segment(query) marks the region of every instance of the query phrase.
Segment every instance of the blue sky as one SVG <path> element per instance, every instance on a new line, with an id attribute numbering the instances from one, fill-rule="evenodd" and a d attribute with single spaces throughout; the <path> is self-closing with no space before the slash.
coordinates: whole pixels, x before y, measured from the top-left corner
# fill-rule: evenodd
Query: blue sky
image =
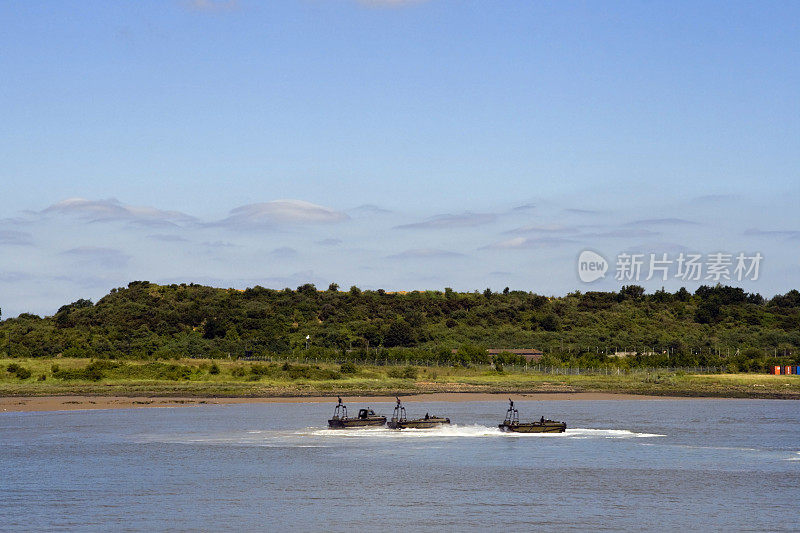
<path id="1" fill-rule="evenodd" d="M 466 290 L 509 287 L 551 294 L 621 285 L 609 277 L 589 286 L 578 281 L 575 258 L 587 247 L 612 260 L 621 251 L 763 253 L 762 277 L 741 286 L 769 295 L 796 287 L 800 271 L 800 39 L 800 4 L 788 2 L 527 2 L 300 0 L 273 2 L 188 0 L 171 2 L 3 2 L 0 6 L 0 167 L 0 303 L 5 317 L 25 311 L 48 314 L 77 297 L 97 297 L 134 279 L 199 282 L 222 286 L 296 286 L 306 281 L 391 289 L 456 288 Z M 699 285 L 672 280 L 645 284 L 648 289 Z"/>

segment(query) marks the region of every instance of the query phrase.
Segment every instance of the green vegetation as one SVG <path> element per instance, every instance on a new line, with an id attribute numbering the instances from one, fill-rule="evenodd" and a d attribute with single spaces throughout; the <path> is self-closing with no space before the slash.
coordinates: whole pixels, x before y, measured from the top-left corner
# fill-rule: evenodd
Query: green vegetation
<path id="1" fill-rule="evenodd" d="M 0 370 L 0 395 L 44 396 L 49 395 L 192 396 L 241 396 L 386 395 L 433 392 L 614 392 L 657 395 L 771 398 L 800 398 L 800 376 L 775 376 L 764 374 L 722 374 L 704 375 L 658 369 L 637 369 L 617 374 L 582 370 L 581 374 L 569 373 L 547 373 L 506 367 L 501 374 L 489 365 L 430 367 L 410 366 L 357 366 L 350 363 L 303 364 L 286 362 L 245 362 L 232 360 L 182 359 L 168 362 L 141 360 L 118 361 L 77 358 L 33 358 L 20 360 L 0 360 Z M 24 367 L 28 372 L 17 373 Z"/>
<path id="2" fill-rule="evenodd" d="M 243 291 L 188 284 L 162 286 L 139 280 L 109 293 L 95 304 L 85 298 L 61 307 L 54 316 L 42 318 L 28 313 L 0 322 L 0 358 L 95 358 L 96 364 L 73 375 L 67 367 L 52 376 L 62 380 L 98 380 L 107 375 L 127 371 L 121 360 L 149 360 L 142 370 L 156 379 L 173 375 L 183 378 L 186 371 L 162 362 L 180 358 L 235 359 L 241 357 L 292 361 L 311 360 L 317 363 L 352 363 L 357 367 L 371 365 L 428 365 L 465 367 L 490 364 L 485 348 L 537 348 L 546 353 L 542 365 L 590 368 L 715 367 L 731 372 L 763 372 L 773 364 L 798 364 L 800 343 L 800 293 L 795 290 L 768 300 L 729 286 L 701 287 L 693 294 L 683 289 L 673 293 L 658 291 L 648 296 L 640 286 L 626 286 L 618 292 L 575 292 L 557 299 L 520 291 L 459 293 L 452 290 L 403 293 L 363 291 L 354 286 L 342 293 L 335 284 L 320 292 L 311 283 L 294 289 L 272 290 L 257 286 Z M 494 375 L 507 375 L 525 361 L 507 352 L 496 357 Z M 627 357 L 613 357 L 614 352 L 625 352 Z M 350 368 L 340 374 L 354 375 Z"/>

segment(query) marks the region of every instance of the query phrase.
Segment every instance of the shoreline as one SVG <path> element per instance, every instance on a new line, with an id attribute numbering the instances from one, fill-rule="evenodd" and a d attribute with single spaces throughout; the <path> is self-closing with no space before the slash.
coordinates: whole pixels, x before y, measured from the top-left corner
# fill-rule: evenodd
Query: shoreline
<path id="1" fill-rule="evenodd" d="M 45 412 L 182 407 L 205 405 L 228 405 L 278 403 L 335 403 L 337 396 L 301 396 L 289 397 L 283 396 L 261 397 L 207 397 L 109 396 L 71 395 L 69 396 L 14 396 L 0 397 L 0 412 Z M 643 400 L 647 401 L 662 400 L 741 400 L 741 398 L 635 395 L 637 394 L 599 392 L 550 392 L 548 393 L 522 393 L 510 394 L 516 401 L 626 401 Z M 509 393 L 456 392 L 401 395 L 402 400 L 409 403 L 430 401 L 435 402 L 507 401 Z M 346 401 L 350 403 L 379 402 L 392 403 L 396 400 L 394 396 L 347 396 Z"/>

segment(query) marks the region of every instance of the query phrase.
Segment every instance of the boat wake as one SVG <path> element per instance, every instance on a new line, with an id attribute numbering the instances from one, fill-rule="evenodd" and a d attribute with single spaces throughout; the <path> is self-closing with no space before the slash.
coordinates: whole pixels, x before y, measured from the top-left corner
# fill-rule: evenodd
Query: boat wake
<path id="1" fill-rule="evenodd" d="M 499 428 L 479 425 L 450 425 L 431 429 L 406 429 L 399 431 L 382 428 L 358 429 L 343 430 L 339 429 L 320 429 L 308 428 L 309 434 L 314 436 L 336 438 L 385 438 L 389 439 L 444 438 L 587 438 L 620 438 L 663 437 L 664 435 L 645 433 L 638 433 L 627 430 L 578 428 L 568 429 L 563 433 L 521 433 L 503 432 Z"/>
<path id="2" fill-rule="evenodd" d="M 445 439 L 468 438 L 493 438 L 602 439 L 620 439 L 662 437 L 665 435 L 646 433 L 640 433 L 622 429 L 606 429 L 572 428 L 563 433 L 515 433 L 503 432 L 499 428 L 479 425 L 450 425 L 431 429 L 415 429 L 393 430 L 387 428 L 335 429 L 312 427 L 299 430 L 250 430 L 222 433 L 207 433 L 199 432 L 167 434 L 149 434 L 137 436 L 136 441 L 140 443 L 152 443 L 198 445 L 214 445 L 323 448 L 333 446 L 335 442 L 350 439 L 383 440 Z"/>

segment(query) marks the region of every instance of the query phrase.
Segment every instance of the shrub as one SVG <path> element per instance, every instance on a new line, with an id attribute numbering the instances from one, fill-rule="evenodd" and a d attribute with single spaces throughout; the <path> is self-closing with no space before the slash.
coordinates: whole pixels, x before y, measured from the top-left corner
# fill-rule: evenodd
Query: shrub
<path id="1" fill-rule="evenodd" d="M 218 365 L 215 363 L 213 363 L 210 368 L 209 370 L 209 374 L 213 375 L 217 375 L 220 373 L 220 369 Z"/>
<path id="2" fill-rule="evenodd" d="M 391 378 L 404 379 L 416 379 L 418 375 L 418 370 L 412 366 L 408 366 L 402 369 L 392 369 L 387 372 L 387 376 Z"/>
<path id="3" fill-rule="evenodd" d="M 8 365 L 7 370 L 10 373 L 15 374 L 17 378 L 24 380 L 30 378 L 32 373 L 29 369 L 22 366 L 16 363 L 12 363 Z"/>
<path id="4" fill-rule="evenodd" d="M 343 374 L 353 374 L 357 373 L 358 370 L 355 364 L 351 362 L 344 362 L 340 367 L 340 373 Z"/>
<path id="5" fill-rule="evenodd" d="M 267 375 L 271 373 L 271 369 L 268 365 L 255 364 L 250 367 L 250 373 L 254 375 L 261 376 Z"/>

